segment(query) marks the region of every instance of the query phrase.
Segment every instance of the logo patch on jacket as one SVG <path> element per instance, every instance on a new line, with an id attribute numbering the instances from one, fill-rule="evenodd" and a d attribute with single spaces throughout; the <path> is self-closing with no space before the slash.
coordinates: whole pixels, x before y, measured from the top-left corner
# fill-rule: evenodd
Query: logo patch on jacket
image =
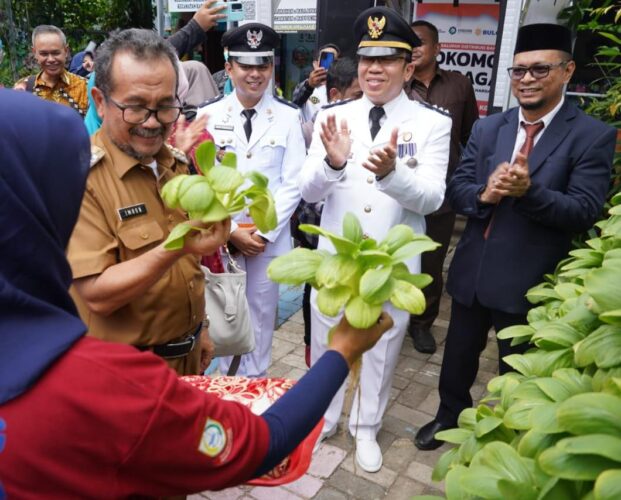
<path id="1" fill-rule="evenodd" d="M 227 444 L 227 435 L 221 423 L 215 420 L 208 418 L 206 422 L 198 449 L 202 453 L 212 458 L 218 456 L 225 448 Z"/>

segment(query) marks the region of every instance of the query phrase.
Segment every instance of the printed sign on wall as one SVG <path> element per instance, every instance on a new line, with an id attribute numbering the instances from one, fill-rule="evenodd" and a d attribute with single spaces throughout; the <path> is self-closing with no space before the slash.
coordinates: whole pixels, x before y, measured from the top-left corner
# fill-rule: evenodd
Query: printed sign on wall
<path id="1" fill-rule="evenodd" d="M 438 58 L 438 62 L 443 69 L 459 71 L 467 76 L 473 84 L 481 116 L 486 116 L 494 59 L 494 54 L 499 16 L 499 4 L 461 4 L 457 7 L 444 3 L 424 3 L 416 5 L 416 19 L 423 19 L 433 24 L 438 28 L 441 47 L 441 53 Z"/>

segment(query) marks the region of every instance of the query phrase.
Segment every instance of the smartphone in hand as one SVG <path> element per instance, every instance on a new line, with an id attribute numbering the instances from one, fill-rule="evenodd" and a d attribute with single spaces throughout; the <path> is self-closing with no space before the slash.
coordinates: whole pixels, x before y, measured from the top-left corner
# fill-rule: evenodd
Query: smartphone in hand
<path id="1" fill-rule="evenodd" d="M 335 56 L 334 53 L 330 52 L 321 52 L 320 56 L 319 65 L 325 69 L 328 70 L 330 66 L 334 60 Z"/>

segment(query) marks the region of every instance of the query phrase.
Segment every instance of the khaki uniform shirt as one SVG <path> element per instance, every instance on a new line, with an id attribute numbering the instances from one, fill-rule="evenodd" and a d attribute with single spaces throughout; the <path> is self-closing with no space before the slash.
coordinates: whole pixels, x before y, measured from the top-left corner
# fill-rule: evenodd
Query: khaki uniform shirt
<path id="1" fill-rule="evenodd" d="M 156 156 L 159 178 L 156 178 L 151 168 L 143 165 L 120 150 L 108 140 L 103 132 L 99 131 L 91 137 L 94 152 L 104 156 L 91 167 L 79 217 L 68 247 L 68 257 L 75 279 L 101 274 L 110 266 L 133 259 L 162 243 L 174 226 L 188 219 L 182 211 L 168 209 L 160 198 L 160 189 L 166 182 L 179 173 L 187 173 L 186 165 L 175 158 L 166 146 Z M 100 316 L 90 311 L 72 287 L 71 291 L 81 317 L 88 327 L 89 335 L 106 340 L 136 345 L 157 345 L 177 340 L 194 331 L 204 318 L 204 277 L 197 258 L 188 254 L 178 260 L 160 279 L 138 298 L 107 316 Z"/>
<path id="2" fill-rule="evenodd" d="M 46 100 L 70 106 L 84 116 L 88 108 L 87 78 L 69 72 L 66 69 L 61 75 L 59 80 L 54 87 L 49 87 L 42 78 L 42 72 L 38 73 L 35 78 L 33 93 Z M 29 76 L 17 82 L 20 83 L 25 83 Z"/>

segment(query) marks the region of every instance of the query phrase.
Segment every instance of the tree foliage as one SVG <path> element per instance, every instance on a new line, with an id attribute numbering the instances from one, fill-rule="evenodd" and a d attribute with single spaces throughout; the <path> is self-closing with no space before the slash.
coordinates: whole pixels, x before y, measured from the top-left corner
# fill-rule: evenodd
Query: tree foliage
<path id="1" fill-rule="evenodd" d="M 61 28 L 66 35 L 70 49 L 75 53 L 83 49 L 90 39 L 100 43 L 112 29 L 135 27 L 152 29 L 154 12 L 151 0 L 0 0 L 0 35 L 7 54 L 0 68 L 0 83 L 10 87 L 20 76 L 30 74 L 34 69 L 34 63 L 29 56 L 31 43 L 30 38 L 33 28 L 41 24 L 50 24 Z"/>

